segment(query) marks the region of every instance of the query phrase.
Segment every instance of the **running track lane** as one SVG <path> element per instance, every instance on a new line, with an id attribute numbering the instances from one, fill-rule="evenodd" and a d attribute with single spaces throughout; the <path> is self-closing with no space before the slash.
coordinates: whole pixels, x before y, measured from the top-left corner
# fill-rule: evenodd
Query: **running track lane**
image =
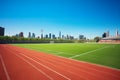
<path id="1" fill-rule="evenodd" d="M 1 54 L 0 61 L 0 80 L 120 80 L 120 70 L 109 68 L 88 63 L 87 62 L 77 61 L 74 60 L 61 57 L 59 57 L 52 55 L 35 51 L 10 45 L 2 44 L 0 46 L 0 56 Z M 5 74 L 8 73 L 8 75 Z M 4 66 L 3 64 L 4 62 Z M 5 69 L 6 67 L 6 71 Z"/>

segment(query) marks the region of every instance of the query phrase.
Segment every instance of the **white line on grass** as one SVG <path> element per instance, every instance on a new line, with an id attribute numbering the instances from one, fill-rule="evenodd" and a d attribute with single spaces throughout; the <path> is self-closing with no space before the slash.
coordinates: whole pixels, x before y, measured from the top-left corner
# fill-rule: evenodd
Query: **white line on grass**
<path id="1" fill-rule="evenodd" d="M 8 72 L 5 65 L 1 54 L 0 53 L 0 57 L 2 64 L 4 70 L 7 78 L 7 80 L 11 80 L 9 76 Z"/>
<path id="2" fill-rule="evenodd" d="M 71 57 L 68 58 L 75 58 L 80 56 L 83 55 L 90 53 L 103 49 L 110 47 L 111 46 L 107 46 L 100 48 L 90 51 L 86 52 L 76 55 L 75 55 Z"/>
<path id="3" fill-rule="evenodd" d="M 64 54 L 64 52 L 57 52 L 57 54 Z"/>
<path id="4" fill-rule="evenodd" d="M 106 66 L 99 64 L 92 63 L 84 61 L 81 61 L 70 58 L 63 57 L 61 56 L 57 56 L 64 59 L 72 60 L 77 62 L 90 64 L 96 66 L 102 67 L 114 70 L 116 70 L 120 71 L 120 69 L 115 68 L 107 66 Z M 92 70 L 98 71 L 101 72 L 108 73 L 108 72 L 103 71 L 93 68 Z M 109 74 L 115 75 L 113 76 L 115 76 L 117 75 L 110 73 Z"/>
<path id="5" fill-rule="evenodd" d="M 50 50 L 46 49 L 46 51 L 50 51 L 50 52 L 58 54 L 58 55 L 61 54 L 74 55 L 72 54 L 63 52 Z"/>
<path id="6" fill-rule="evenodd" d="M 48 51 L 54 53 L 58 54 L 56 55 L 62 54 L 73 55 L 73 54 L 68 53 L 70 54 L 64 52 L 56 51 L 48 49 L 40 48 L 41 49 L 33 48 L 31 49 L 36 50 L 43 50 Z M 27 46 L 26 48 L 28 48 Z"/>

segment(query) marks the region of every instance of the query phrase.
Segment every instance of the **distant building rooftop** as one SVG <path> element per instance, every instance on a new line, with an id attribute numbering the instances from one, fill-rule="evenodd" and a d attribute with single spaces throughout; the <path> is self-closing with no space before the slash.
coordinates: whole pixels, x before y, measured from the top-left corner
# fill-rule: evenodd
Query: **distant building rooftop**
<path id="1" fill-rule="evenodd" d="M 115 37 L 115 36 L 111 37 L 102 38 L 102 40 L 120 40 L 120 36 Z"/>

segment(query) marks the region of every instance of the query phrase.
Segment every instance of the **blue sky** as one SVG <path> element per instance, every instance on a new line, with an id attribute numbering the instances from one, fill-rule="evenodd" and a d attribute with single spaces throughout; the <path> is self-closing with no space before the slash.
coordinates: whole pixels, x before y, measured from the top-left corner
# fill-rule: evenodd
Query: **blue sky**
<path id="1" fill-rule="evenodd" d="M 5 35 L 14 35 L 22 31 L 26 37 L 28 36 L 28 32 L 35 33 L 37 37 L 38 36 L 39 36 L 41 32 L 40 32 L 42 28 L 44 30 L 44 34 L 51 33 L 55 34 L 57 37 L 60 30 L 63 33 L 61 34 L 68 35 L 66 34 L 72 35 L 76 37 L 80 34 L 84 35 L 88 38 L 93 38 L 96 36 L 101 36 L 103 32 L 109 30 L 111 35 L 115 35 L 115 33 L 116 27 L 120 32 L 120 0 L 0 0 L 1 5 L 0 6 L 0 26 L 1 26 L 5 27 L 6 31 L 5 30 Z"/>

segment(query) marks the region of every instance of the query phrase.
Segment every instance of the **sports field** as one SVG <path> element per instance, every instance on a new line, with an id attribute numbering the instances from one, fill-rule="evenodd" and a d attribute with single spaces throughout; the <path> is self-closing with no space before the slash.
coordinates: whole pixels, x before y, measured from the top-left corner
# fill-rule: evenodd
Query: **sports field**
<path id="1" fill-rule="evenodd" d="M 14 46 L 9 44 L 0 44 L 0 80 L 120 80 L 120 69 L 115 69 L 118 68 L 119 68 L 119 55 L 114 55 L 119 53 L 119 45 L 115 45 L 97 44 L 19 44 L 18 46 Z M 103 63 L 106 65 L 113 65 L 114 68 L 112 68 L 104 66 L 96 65 L 99 64 L 103 64 Z M 110 50 L 114 52 L 112 56 L 112 53 L 108 54 L 105 54 L 105 53 Z M 97 64 L 90 63 L 91 62 L 96 62 Z M 30 49 L 24 48 L 23 47 L 29 47 Z M 36 49 L 37 50 L 29 50 L 31 49 Z M 102 51 L 103 52 L 106 51 L 103 55 Z M 24 46 L 22 47 L 18 47 L 20 46 Z M 87 61 L 89 62 L 85 62 L 85 60 Z M 38 50 L 40 51 L 35 51 Z M 93 55 L 95 56 L 90 56 Z M 62 56 L 64 57 L 59 57 Z M 77 59 L 79 60 L 74 60 Z"/>
<path id="2" fill-rule="evenodd" d="M 120 69 L 120 44 L 89 44 L 85 43 L 81 44 L 75 43 L 71 43 L 67 44 L 14 44 L 14 45 L 23 47 L 35 50 L 42 52 L 45 52 L 49 54 L 53 54 L 59 56 L 61 56 L 74 59 L 79 60 L 90 62 L 98 64 L 103 65 L 110 67 L 116 68 Z"/>

